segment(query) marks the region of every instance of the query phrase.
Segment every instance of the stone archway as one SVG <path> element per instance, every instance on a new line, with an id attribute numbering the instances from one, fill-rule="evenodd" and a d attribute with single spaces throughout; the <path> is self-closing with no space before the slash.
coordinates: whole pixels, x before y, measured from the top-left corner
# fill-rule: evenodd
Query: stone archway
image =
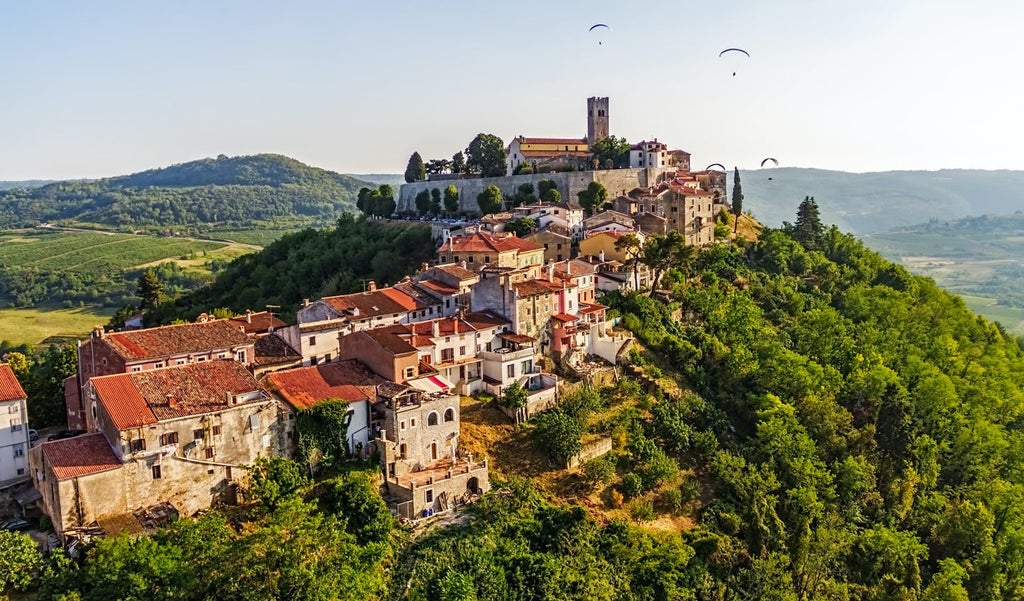
<path id="1" fill-rule="evenodd" d="M 467 491 L 472 494 L 478 494 L 479 488 L 479 481 L 477 477 L 472 477 L 467 480 Z"/>

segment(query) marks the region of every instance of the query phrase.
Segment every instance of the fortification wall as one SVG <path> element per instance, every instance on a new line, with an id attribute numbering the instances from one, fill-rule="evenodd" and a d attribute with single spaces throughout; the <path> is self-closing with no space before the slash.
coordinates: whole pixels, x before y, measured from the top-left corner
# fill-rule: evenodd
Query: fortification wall
<path id="1" fill-rule="evenodd" d="M 531 182 L 536 190 L 540 181 L 546 179 L 555 181 L 563 200 L 578 201 L 577 194 L 585 189 L 593 181 L 598 181 L 607 189 L 610 197 L 623 194 L 637 187 L 649 187 L 663 180 L 666 172 L 675 171 L 663 168 L 636 168 L 607 170 L 528 174 L 489 178 L 455 179 L 449 180 L 416 182 L 404 184 L 400 187 L 397 207 L 398 211 L 415 211 L 415 197 L 421 190 L 437 188 L 443 192 L 448 185 L 454 185 L 459 191 L 460 210 L 470 213 L 479 213 L 477 197 L 488 185 L 497 185 L 506 196 L 514 194 L 518 186 Z"/>

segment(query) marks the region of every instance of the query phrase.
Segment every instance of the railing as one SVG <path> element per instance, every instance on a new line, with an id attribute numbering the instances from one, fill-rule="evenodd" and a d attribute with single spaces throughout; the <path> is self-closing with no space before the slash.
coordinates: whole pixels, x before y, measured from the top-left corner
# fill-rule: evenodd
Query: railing
<path id="1" fill-rule="evenodd" d="M 525 359 L 535 356 L 535 349 L 531 347 L 518 350 L 507 349 L 500 349 L 493 351 L 483 351 L 478 353 L 478 357 L 483 360 L 490 361 L 497 361 L 501 362 Z"/>

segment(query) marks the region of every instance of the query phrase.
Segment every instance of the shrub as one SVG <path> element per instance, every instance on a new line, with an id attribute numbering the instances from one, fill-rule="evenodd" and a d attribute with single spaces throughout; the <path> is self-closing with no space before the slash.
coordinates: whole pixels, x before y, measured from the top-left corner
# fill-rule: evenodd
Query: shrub
<path id="1" fill-rule="evenodd" d="M 636 473 L 630 472 L 623 477 L 622 482 L 622 492 L 626 498 L 633 498 L 637 497 L 643 493 L 643 482 L 640 476 Z"/>
<path id="2" fill-rule="evenodd" d="M 682 502 L 685 503 L 695 500 L 700 497 L 701 489 L 699 482 L 693 479 L 686 479 L 679 487 L 679 491 L 681 495 Z"/>
<path id="3" fill-rule="evenodd" d="M 682 508 L 684 504 L 683 495 L 680 489 L 676 488 L 670 488 L 663 493 L 661 499 L 664 506 L 673 512 L 679 512 Z"/>
<path id="4" fill-rule="evenodd" d="M 633 519 L 638 522 L 644 522 L 653 520 L 656 514 L 655 513 L 652 501 L 647 499 L 637 499 L 630 504 L 630 514 Z"/>
<path id="5" fill-rule="evenodd" d="M 583 471 L 584 479 L 592 485 L 603 484 L 608 484 L 614 479 L 615 473 L 615 465 L 605 456 L 592 459 L 583 465 Z"/>
<path id="6" fill-rule="evenodd" d="M 617 508 L 622 506 L 624 499 L 623 494 L 617 490 L 613 489 L 609 493 L 607 499 L 608 505 L 613 508 Z"/>

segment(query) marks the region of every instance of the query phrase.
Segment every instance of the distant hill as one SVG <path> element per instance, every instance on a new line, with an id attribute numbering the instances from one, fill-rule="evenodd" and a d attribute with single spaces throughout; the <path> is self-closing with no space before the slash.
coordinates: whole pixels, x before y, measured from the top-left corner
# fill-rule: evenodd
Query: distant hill
<path id="1" fill-rule="evenodd" d="M 344 174 L 353 178 L 378 185 L 388 184 L 392 186 L 396 189 L 403 184 L 406 183 L 403 174 Z"/>
<path id="2" fill-rule="evenodd" d="M 824 222 L 837 224 L 841 230 L 859 234 L 883 231 L 927 222 L 931 219 L 947 220 L 986 214 L 1008 214 L 1024 209 L 1024 171 L 948 170 L 930 171 L 900 171 L 857 173 L 799 168 L 778 168 L 767 170 L 740 171 L 744 198 L 743 207 L 766 225 L 777 227 L 784 221 L 794 221 L 797 207 L 804 196 L 814 196 Z M 731 173 L 728 179 L 730 196 L 733 178 Z"/>
<path id="3" fill-rule="evenodd" d="M 235 229 L 270 223 L 276 226 L 301 227 L 331 222 L 341 213 L 354 210 L 358 189 L 372 184 L 302 163 L 282 155 L 264 154 L 250 156 L 209 158 L 123 176 L 87 181 L 63 181 L 28 189 L 22 188 L 0 192 L 0 229 L 31 226 L 48 221 L 125 230 L 138 229 L 165 229 L 185 226 L 191 232 L 198 233 L 221 229 Z"/>
<path id="4" fill-rule="evenodd" d="M 56 180 L 25 180 L 23 181 L 0 181 L 0 191 L 18 188 L 36 188 L 53 182 Z"/>

